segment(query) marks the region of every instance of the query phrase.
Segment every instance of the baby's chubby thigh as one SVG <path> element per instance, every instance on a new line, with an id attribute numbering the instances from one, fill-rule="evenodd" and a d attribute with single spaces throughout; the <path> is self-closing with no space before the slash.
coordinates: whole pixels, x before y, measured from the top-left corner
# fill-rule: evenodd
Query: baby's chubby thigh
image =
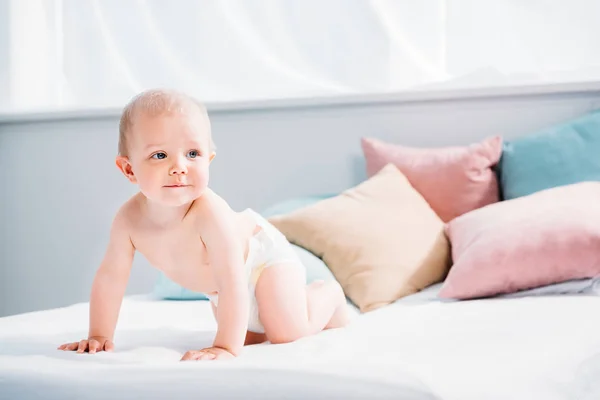
<path id="1" fill-rule="evenodd" d="M 293 341 L 310 334 L 307 302 L 306 275 L 304 268 L 299 262 L 290 260 L 270 265 L 262 271 L 256 283 L 255 293 L 260 321 L 264 327 L 266 336 L 271 343 L 285 343 Z"/>

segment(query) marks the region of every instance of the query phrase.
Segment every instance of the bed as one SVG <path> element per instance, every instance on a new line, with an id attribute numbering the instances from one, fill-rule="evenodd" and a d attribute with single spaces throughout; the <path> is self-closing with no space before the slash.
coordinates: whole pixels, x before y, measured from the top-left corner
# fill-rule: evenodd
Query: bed
<path id="1" fill-rule="evenodd" d="M 373 312 L 360 314 L 354 309 L 352 324 L 344 329 L 326 331 L 290 344 L 272 345 L 268 343 L 246 347 L 239 359 L 223 362 L 179 362 L 184 351 L 209 345 L 216 327 L 208 301 L 166 301 L 147 295 L 126 296 L 117 330 L 115 352 L 92 355 L 57 351 L 56 347 L 63 342 L 77 340 L 86 334 L 88 303 L 80 303 L 66 307 L 0 318 L 0 399 L 29 399 L 182 398 L 305 399 L 309 398 L 449 400 L 487 399 L 596 399 L 600 398 L 600 300 L 597 290 L 573 294 L 555 294 L 517 295 L 466 301 L 442 301 L 435 296 L 441 285 L 433 286 Z"/>
<path id="2" fill-rule="evenodd" d="M 179 362 L 185 351 L 211 345 L 216 326 L 208 301 L 170 301 L 151 295 L 128 295 L 124 300 L 116 334 L 116 352 L 92 355 L 57 351 L 57 345 L 83 338 L 87 334 L 88 308 L 89 284 L 105 248 L 109 224 L 118 206 L 131 194 L 125 184 L 106 171 L 114 150 L 114 128 L 119 116 L 111 114 L 96 118 L 53 117 L 40 121 L 14 121 L 0 124 L 2 143 L 8 149 L 1 168 L 18 182 L 34 179 L 42 185 L 22 185 L 3 195 L 2 220 L 7 233 L 0 244 L 4 276 L 0 275 L 0 315 L 17 314 L 0 318 L 0 399 L 156 399 L 160 398 L 325 399 L 562 400 L 600 400 L 600 288 L 562 293 L 551 288 L 479 300 L 443 301 L 437 297 L 441 283 L 369 313 L 355 314 L 350 327 L 329 331 L 289 344 L 247 346 L 239 358 L 225 362 Z M 584 85 L 562 90 L 535 88 L 511 95 L 503 90 L 494 94 L 468 93 L 455 97 L 405 99 L 404 95 L 352 99 L 318 105 L 255 106 L 248 108 L 212 107 L 212 116 L 220 150 L 211 178 L 216 188 L 237 210 L 249 206 L 259 209 L 296 196 L 337 193 L 362 181 L 366 175 L 359 140 L 367 135 L 416 146 L 465 145 L 499 133 L 510 139 L 599 108 L 600 90 Z M 142 258 L 137 258 L 128 289 L 133 293 L 145 293 L 155 282 Z M 65 145 L 74 158 L 23 167 L 20 160 L 34 153 L 65 152 Z M 94 166 L 66 175 L 60 172 L 74 163 Z M 29 208 L 31 199 L 38 199 L 41 192 L 47 199 Z M 86 151 L 92 142 L 97 152 Z"/>

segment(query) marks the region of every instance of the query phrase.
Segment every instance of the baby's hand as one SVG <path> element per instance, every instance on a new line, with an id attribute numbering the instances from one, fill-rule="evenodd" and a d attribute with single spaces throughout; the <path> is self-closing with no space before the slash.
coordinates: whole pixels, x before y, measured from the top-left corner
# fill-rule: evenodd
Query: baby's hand
<path id="1" fill-rule="evenodd" d="M 221 360 L 232 359 L 236 357 L 226 350 L 221 348 L 215 347 L 211 347 L 198 350 L 192 350 L 185 353 L 181 360 L 181 361 L 190 360 Z"/>
<path id="2" fill-rule="evenodd" d="M 75 342 L 64 344 L 58 347 L 59 350 L 70 351 L 77 351 L 77 353 L 82 353 L 88 350 L 90 354 L 94 354 L 98 351 L 114 351 L 114 343 L 106 337 L 98 336 L 94 337 L 90 337 L 86 340 L 82 340 L 79 342 Z"/>

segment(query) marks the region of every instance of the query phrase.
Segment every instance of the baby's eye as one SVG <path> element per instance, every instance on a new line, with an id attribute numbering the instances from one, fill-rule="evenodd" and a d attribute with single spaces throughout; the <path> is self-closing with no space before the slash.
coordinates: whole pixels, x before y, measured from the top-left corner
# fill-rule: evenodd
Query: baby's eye
<path id="1" fill-rule="evenodd" d="M 153 158 L 158 159 L 162 159 L 166 158 L 166 154 L 163 152 L 159 152 L 154 154 L 150 157 Z"/>
<path id="2" fill-rule="evenodd" d="M 188 157 L 192 158 L 196 158 L 199 154 L 198 151 L 194 150 L 192 150 L 188 152 Z"/>

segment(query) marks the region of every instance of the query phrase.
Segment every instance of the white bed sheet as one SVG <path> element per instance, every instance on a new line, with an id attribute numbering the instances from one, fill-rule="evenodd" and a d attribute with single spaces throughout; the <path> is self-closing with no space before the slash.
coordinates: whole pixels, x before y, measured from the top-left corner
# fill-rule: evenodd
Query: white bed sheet
<path id="1" fill-rule="evenodd" d="M 240 358 L 225 362 L 179 362 L 185 351 L 210 345 L 216 329 L 209 303 L 204 301 L 183 302 L 155 300 L 147 296 L 130 296 L 124 301 L 115 339 L 116 352 L 92 355 L 54 350 L 62 342 L 80 340 L 86 333 L 88 314 L 87 302 L 64 308 L 0 318 L 0 399 L 43 399 L 167 398 L 290 399 L 326 398 L 359 399 L 442 399 L 446 400 L 493 399 L 569 399 L 588 400 L 600 398 L 600 297 L 582 295 L 538 296 L 454 302 L 443 302 L 435 299 L 439 284 L 382 309 L 356 317 L 348 328 L 329 331 L 289 344 L 247 346 Z"/>

